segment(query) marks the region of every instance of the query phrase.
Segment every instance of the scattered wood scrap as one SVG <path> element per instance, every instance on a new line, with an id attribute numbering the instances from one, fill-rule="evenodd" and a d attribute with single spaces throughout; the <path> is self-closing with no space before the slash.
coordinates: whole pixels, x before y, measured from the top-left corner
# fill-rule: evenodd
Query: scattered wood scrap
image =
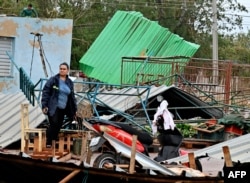
<path id="1" fill-rule="evenodd" d="M 182 143 L 182 147 L 183 146 L 188 149 L 197 148 L 202 148 L 210 146 L 215 144 L 219 142 L 218 141 L 205 139 L 199 139 L 189 138 L 185 138 Z"/>

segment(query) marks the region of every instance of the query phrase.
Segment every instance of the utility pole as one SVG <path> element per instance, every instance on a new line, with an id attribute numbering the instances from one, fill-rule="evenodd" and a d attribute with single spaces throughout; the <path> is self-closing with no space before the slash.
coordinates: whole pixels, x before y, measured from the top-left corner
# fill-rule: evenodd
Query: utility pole
<path id="1" fill-rule="evenodd" d="M 45 62 L 44 55 L 44 51 L 42 45 L 41 38 L 43 35 L 43 34 L 31 32 L 31 34 L 32 34 L 39 39 L 37 39 L 39 44 L 40 49 L 39 50 L 42 64 L 45 76 L 46 76 L 47 79 L 48 75 Z"/>
<path id="2" fill-rule="evenodd" d="M 212 33 L 213 39 L 212 49 L 213 51 L 213 84 L 217 84 L 218 82 L 218 34 L 217 30 L 218 32 L 217 23 L 217 9 L 216 0 L 212 0 L 213 19 Z"/>

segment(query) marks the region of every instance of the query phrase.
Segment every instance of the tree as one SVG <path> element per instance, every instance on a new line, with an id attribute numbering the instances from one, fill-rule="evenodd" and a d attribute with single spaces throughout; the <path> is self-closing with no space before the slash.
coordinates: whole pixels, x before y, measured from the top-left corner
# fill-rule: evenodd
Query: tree
<path id="1" fill-rule="evenodd" d="M 185 0 L 179 1 L 171 0 L 173 1 L 161 0 L 147 0 L 133 1 L 121 0 L 117 1 L 113 0 L 91 1 L 88 12 L 94 12 L 94 14 L 87 13 L 90 17 L 87 21 L 91 20 L 94 25 L 100 25 L 101 29 L 96 32 L 101 32 L 102 28 L 104 28 L 110 18 L 114 15 L 117 10 L 136 11 L 140 11 L 145 17 L 153 21 L 158 21 L 161 26 L 168 28 L 172 32 L 178 34 L 186 40 L 202 45 L 195 56 L 205 58 L 211 58 L 212 49 L 210 43 L 212 43 L 211 33 L 212 19 L 212 7 L 211 0 Z M 247 8 L 237 3 L 237 0 L 221 0 L 217 1 L 218 15 L 217 14 L 219 26 L 218 28 L 220 37 L 230 33 L 230 31 L 238 28 L 242 28 L 242 17 L 236 13 L 239 12 L 247 12 Z M 98 29 L 98 27 L 94 27 L 94 29 Z M 91 18 L 92 15 L 96 16 Z"/>
<path id="2" fill-rule="evenodd" d="M 179 35 L 190 41 L 201 45 L 200 49 L 195 56 L 205 58 L 211 58 L 212 49 L 210 44 L 207 44 L 212 42 L 211 34 L 212 26 L 212 0 L 195 0 L 191 1 L 183 0 L 181 4 L 179 4 L 179 8 L 176 8 L 174 12 L 176 16 L 171 17 L 179 22 L 174 22 L 174 26 L 165 16 L 160 16 L 159 22 L 163 25 L 170 28 L 170 30 Z M 242 28 L 242 17 L 236 13 L 239 12 L 248 12 L 245 6 L 240 5 L 236 0 L 217 0 L 218 16 L 217 14 L 218 21 L 218 25 L 219 35 L 223 36 L 230 33 L 230 31 L 234 30 L 238 28 Z M 161 1 L 160 6 L 163 1 Z"/>
<path id="3" fill-rule="evenodd" d="M 211 58 L 212 49 L 210 44 L 212 41 L 211 33 L 212 17 L 212 9 L 211 0 L 139 0 L 141 1 L 133 0 L 42 0 L 32 0 L 30 1 L 26 0 L 18 1 L 0 0 L 1 7 L 7 12 L 18 15 L 23 7 L 27 5 L 28 1 L 32 3 L 38 12 L 40 18 L 66 18 L 73 19 L 73 29 L 72 52 L 71 56 L 72 60 L 71 65 L 73 70 L 78 68 L 80 58 L 81 58 L 104 28 L 117 10 L 132 11 L 139 11 L 147 18 L 153 21 L 157 21 L 162 26 L 167 28 L 172 32 L 184 38 L 185 40 L 202 45 L 194 57 L 207 58 Z M 229 43 L 228 36 L 233 29 L 242 28 L 242 17 L 237 14 L 240 12 L 248 12 L 246 8 L 238 3 L 237 0 L 217 0 L 219 31 L 219 45 Z M 222 54 L 224 50 L 220 48 L 220 58 L 226 58 L 226 54 Z M 225 39 L 225 43 L 220 42 Z M 239 38 L 233 38 L 237 40 Z"/>
<path id="4" fill-rule="evenodd" d="M 219 46 L 220 56 L 222 60 L 230 60 L 237 63 L 242 64 L 250 64 L 250 32 L 247 33 L 249 34 L 242 34 L 242 33 L 235 36 L 230 35 L 226 35 L 226 36 L 220 38 L 220 42 Z"/>

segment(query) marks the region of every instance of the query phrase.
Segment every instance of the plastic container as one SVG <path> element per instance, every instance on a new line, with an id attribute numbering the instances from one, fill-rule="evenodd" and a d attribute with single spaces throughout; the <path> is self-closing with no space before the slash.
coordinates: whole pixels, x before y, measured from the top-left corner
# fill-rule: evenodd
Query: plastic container
<path id="1" fill-rule="evenodd" d="M 235 125 L 228 125 L 226 126 L 225 127 L 225 132 L 234 133 L 232 134 L 241 135 L 243 134 L 243 130 L 238 127 Z"/>
<path id="2" fill-rule="evenodd" d="M 193 128 L 197 130 L 197 138 L 202 139 L 207 139 L 211 140 L 220 141 L 224 140 L 224 125 L 215 124 L 206 122 L 194 127 Z"/>
<path id="3" fill-rule="evenodd" d="M 225 129 L 221 130 L 211 133 L 209 133 L 198 131 L 197 134 L 197 138 L 200 139 L 204 139 L 218 141 L 223 141 L 224 139 L 224 130 Z"/>

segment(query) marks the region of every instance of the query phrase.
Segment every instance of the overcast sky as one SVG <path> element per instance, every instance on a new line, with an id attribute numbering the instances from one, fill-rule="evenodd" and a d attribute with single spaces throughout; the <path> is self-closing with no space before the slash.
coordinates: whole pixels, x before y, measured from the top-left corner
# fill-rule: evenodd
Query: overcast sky
<path id="1" fill-rule="evenodd" d="M 249 29 L 250 31 L 250 0 L 238 0 L 239 3 L 243 5 L 247 8 L 249 12 L 248 13 L 240 14 L 244 16 L 243 19 L 243 26 L 244 30 L 242 31 L 247 32 L 248 32 Z"/>

